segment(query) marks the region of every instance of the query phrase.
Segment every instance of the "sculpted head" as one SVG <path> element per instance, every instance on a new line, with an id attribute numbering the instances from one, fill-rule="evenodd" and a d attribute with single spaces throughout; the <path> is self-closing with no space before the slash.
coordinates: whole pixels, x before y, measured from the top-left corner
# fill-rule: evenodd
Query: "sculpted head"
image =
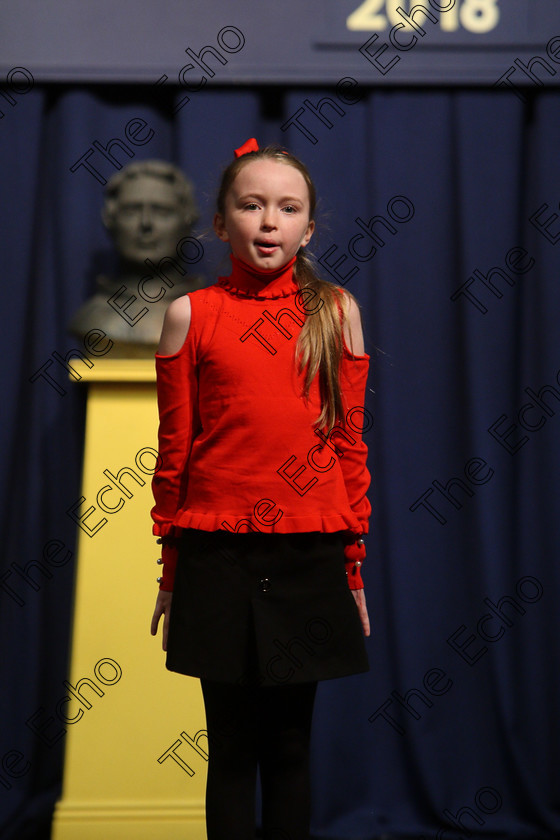
<path id="1" fill-rule="evenodd" d="M 102 219 L 114 242 L 118 253 L 125 263 L 144 267 L 144 259 L 150 259 L 156 262 L 167 256 L 176 255 L 176 247 L 181 238 L 188 235 L 198 216 L 192 184 L 178 168 L 166 161 L 148 160 L 130 164 L 111 178 L 105 188 L 105 202 L 102 214 Z"/>

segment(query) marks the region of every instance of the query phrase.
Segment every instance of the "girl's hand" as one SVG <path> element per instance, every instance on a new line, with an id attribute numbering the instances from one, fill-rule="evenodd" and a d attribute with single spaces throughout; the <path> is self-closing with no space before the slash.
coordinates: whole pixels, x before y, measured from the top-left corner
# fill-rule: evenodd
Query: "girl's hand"
<path id="1" fill-rule="evenodd" d="M 154 612 L 151 623 L 151 634 L 155 636 L 157 632 L 160 617 L 164 615 L 163 628 L 162 650 L 167 651 L 167 644 L 169 624 L 169 619 L 173 592 L 159 590 L 157 598 Z"/>
<path id="2" fill-rule="evenodd" d="M 356 590 L 349 590 L 351 591 L 357 606 L 364 634 L 367 638 L 370 634 L 370 626 L 368 613 L 366 605 L 365 593 L 364 589 L 360 589 Z"/>

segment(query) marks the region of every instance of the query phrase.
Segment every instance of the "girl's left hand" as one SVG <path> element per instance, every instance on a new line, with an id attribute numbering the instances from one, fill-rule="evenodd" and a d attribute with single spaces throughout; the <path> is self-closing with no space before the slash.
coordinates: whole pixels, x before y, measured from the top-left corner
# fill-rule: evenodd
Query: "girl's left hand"
<path id="1" fill-rule="evenodd" d="M 364 589 L 360 589 L 356 590 L 350 590 L 353 596 L 357 606 L 364 634 L 367 638 L 370 634 L 370 626 L 368 613 L 366 605 L 365 593 Z"/>

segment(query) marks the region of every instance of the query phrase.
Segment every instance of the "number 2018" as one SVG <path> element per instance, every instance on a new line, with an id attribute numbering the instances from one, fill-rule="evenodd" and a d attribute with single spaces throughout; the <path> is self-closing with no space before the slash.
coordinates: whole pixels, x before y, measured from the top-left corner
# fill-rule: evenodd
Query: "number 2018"
<path id="1" fill-rule="evenodd" d="M 497 26 L 500 16 L 498 0 L 461 0 L 448 0 L 447 4 L 443 2 L 435 3 L 433 8 L 440 13 L 440 26 L 443 31 L 456 31 L 460 25 L 467 31 L 478 34 L 489 32 Z M 389 24 L 394 25 L 404 22 L 397 10 L 400 6 L 406 12 L 410 12 L 412 5 L 428 7 L 429 0 L 408 0 L 365 0 L 347 18 L 346 25 L 349 30 L 370 31 L 384 31 Z"/>

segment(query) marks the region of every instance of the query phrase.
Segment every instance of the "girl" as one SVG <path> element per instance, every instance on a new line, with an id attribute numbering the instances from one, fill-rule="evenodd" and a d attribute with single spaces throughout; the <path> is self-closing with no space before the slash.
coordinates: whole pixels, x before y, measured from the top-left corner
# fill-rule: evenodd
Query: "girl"
<path id="1" fill-rule="evenodd" d="M 156 359 L 159 414 L 159 451 L 163 464 L 154 477 L 154 533 L 161 538 L 163 572 L 150 632 L 155 635 L 162 615 L 167 669 L 200 678 L 206 712 L 209 749 L 206 813 L 208 840 L 247 840 L 255 835 L 255 796 L 257 766 L 261 779 L 263 831 L 265 840 L 304 840 L 310 836 L 309 736 L 317 681 L 369 670 L 362 633 L 369 636 L 369 623 L 360 571 L 369 519 L 367 449 L 360 436 L 369 357 L 364 350 L 359 310 L 353 296 L 316 275 L 304 251 L 314 232 L 315 190 L 306 167 L 295 156 L 271 146 L 260 150 L 254 138 L 235 151 L 235 158 L 223 174 L 214 221 L 215 233 L 231 247 L 232 274 L 172 302 L 167 311 Z"/>

